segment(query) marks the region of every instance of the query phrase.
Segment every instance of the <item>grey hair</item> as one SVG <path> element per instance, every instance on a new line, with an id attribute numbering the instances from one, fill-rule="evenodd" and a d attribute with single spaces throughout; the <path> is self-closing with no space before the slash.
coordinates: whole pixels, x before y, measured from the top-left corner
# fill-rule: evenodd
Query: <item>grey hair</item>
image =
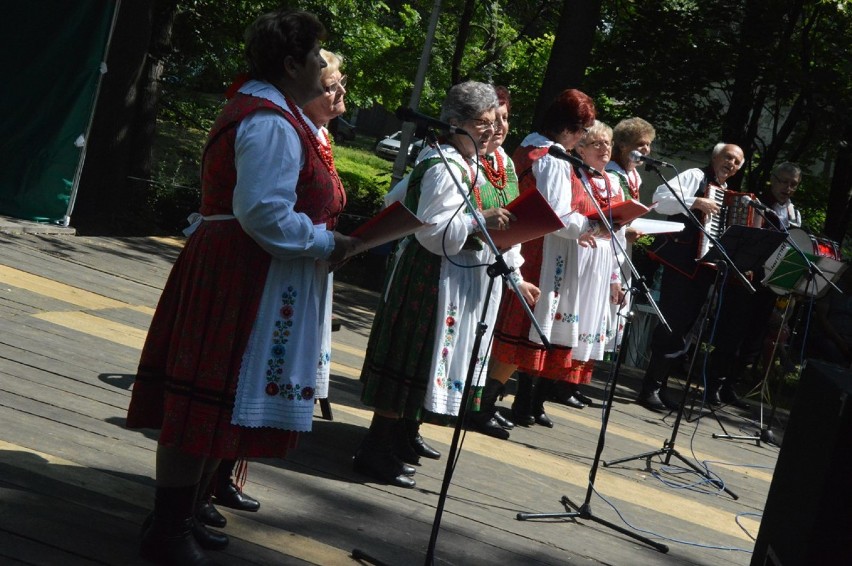
<path id="1" fill-rule="evenodd" d="M 723 150 L 725 146 L 730 144 L 724 142 L 718 142 L 713 148 L 712 152 L 712 156 L 714 157 L 720 154 Z"/>
<path id="2" fill-rule="evenodd" d="M 776 176 L 781 173 L 789 173 L 797 177 L 801 177 L 801 168 L 797 164 L 790 162 L 783 162 L 773 167 L 771 174 Z"/>
<path id="3" fill-rule="evenodd" d="M 593 124 L 579 141 L 577 145 L 584 147 L 588 142 L 590 140 L 594 138 L 607 137 L 611 140 L 613 131 L 611 127 L 604 123 L 596 119 Z"/>
<path id="4" fill-rule="evenodd" d="M 499 101 L 494 87 L 488 84 L 472 81 L 457 84 L 450 88 L 443 102 L 440 117 L 441 121 L 449 122 L 450 121 L 461 122 L 465 120 L 476 118 L 485 112 L 499 107 Z"/>

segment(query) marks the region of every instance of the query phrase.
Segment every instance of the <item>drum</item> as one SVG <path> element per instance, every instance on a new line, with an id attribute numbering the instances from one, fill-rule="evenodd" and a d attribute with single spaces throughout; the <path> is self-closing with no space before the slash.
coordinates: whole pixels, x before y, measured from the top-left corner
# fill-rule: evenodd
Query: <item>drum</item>
<path id="1" fill-rule="evenodd" d="M 820 276 L 810 282 L 808 266 L 801 254 L 786 240 L 767 260 L 764 265 L 765 276 L 762 283 L 778 294 L 784 295 L 794 292 L 810 295 L 820 295 L 827 284 Z M 830 279 L 836 278 L 842 270 L 843 266 L 839 243 L 825 238 L 819 238 L 809 234 L 801 228 L 790 228 L 789 239 Z"/>

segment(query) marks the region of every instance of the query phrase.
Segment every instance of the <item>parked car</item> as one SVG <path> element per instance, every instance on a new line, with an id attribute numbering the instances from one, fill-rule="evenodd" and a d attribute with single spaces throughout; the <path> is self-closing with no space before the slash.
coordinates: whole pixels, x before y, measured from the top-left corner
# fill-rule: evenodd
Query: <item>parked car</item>
<path id="1" fill-rule="evenodd" d="M 329 128 L 336 141 L 353 141 L 356 137 L 356 126 L 346 120 L 341 115 L 331 121 Z"/>
<path id="2" fill-rule="evenodd" d="M 375 148 L 375 153 L 382 157 L 394 160 L 399 152 L 402 133 L 400 130 L 395 133 L 386 137 L 378 142 Z M 424 140 L 413 138 L 408 148 L 408 161 L 413 162 L 421 150 L 425 147 L 426 143 Z"/>

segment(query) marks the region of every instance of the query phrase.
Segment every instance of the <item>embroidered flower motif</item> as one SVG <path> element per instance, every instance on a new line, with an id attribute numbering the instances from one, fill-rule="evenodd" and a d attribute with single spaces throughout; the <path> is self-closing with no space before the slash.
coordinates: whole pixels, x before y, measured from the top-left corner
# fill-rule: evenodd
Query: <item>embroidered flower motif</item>
<path id="1" fill-rule="evenodd" d="M 449 358 L 450 353 L 454 344 L 456 318 L 457 312 L 457 306 L 451 303 L 447 307 L 445 314 L 445 324 L 444 335 L 440 359 L 436 369 L 436 382 L 441 388 L 445 387 L 449 390 L 453 390 L 454 386 L 446 377 Z"/>
<path id="2" fill-rule="evenodd" d="M 554 316 L 554 322 L 560 322 L 566 324 L 573 324 L 579 322 L 579 314 L 571 313 L 561 313 L 557 312 Z"/>
<path id="3" fill-rule="evenodd" d="M 287 353 L 286 345 L 288 342 L 297 312 L 295 307 L 297 292 L 291 285 L 281 295 L 281 305 L 278 312 L 280 317 L 275 323 L 272 332 L 272 344 L 269 352 L 270 356 L 267 360 L 267 366 L 266 377 L 268 382 L 265 388 L 265 393 L 270 396 L 279 396 L 284 399 L 291 400 L 313 399 L 314 389 L 309 386 L 303 387 L 298 384 L 287 383 L 283 385 L 279 383 L 284 373 L 285 358 Z M 321 355 L 320 366 L 324 360 Z"/>

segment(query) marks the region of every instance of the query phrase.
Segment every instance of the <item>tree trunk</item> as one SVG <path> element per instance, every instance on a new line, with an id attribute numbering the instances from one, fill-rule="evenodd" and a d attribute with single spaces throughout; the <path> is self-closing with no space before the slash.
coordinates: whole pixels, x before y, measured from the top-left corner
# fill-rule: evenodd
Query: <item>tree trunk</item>
<path id="1" fill-rule="evenodd" d="M 454 85 L 462 82 L 463 78 L 461 75 L 461 63 L 463 59 L 465 47 L 467 43 L 470 33 L 470 28 L 474 13 L 475 4 L 475 0 L 465 0 L 463 12 L 460 19 L 451 67 L 451 84 Z"/>
<path id="2" fill-rule="evenodd" d="M 847 124 L 844 130 L 843 137 L 839 144 L 828 200 L 824 232 L 828 238 L 842 243 L 852 217 L 852 125 Z"/>
<path id="3" fill-rule="evenodd" d="M 548 64 L 536 108 L 533 126 L 536 130 L 540 128 L 543 115 L 553 100 L 559 93 L 568 88 L 577 88 L 582 86 L 586 68 L 589 62 L 597 27 L 600 21 L 601 7 L 601 0 L 564 0 L 563 6 Z"/>
<path id="4" fill-rule="evenodd" d="M 104 77 L 96 109 L 72 223 L 81 233 L 119 233 L 123 234 L 140 233 L 151 230 L 150 219 L 138 215 L 148 209 L 146 202 L 150 187 L 148 182 L 133 179 L 150 179 L 152 163 L 151 154 L 155 130 L 160 77 L 162 73 L 162 56 L 169 45 L 172 23 L 177 10 L 177 0 L 151 0 L 121 3 L 107 61 L 108 72 Z"/>

